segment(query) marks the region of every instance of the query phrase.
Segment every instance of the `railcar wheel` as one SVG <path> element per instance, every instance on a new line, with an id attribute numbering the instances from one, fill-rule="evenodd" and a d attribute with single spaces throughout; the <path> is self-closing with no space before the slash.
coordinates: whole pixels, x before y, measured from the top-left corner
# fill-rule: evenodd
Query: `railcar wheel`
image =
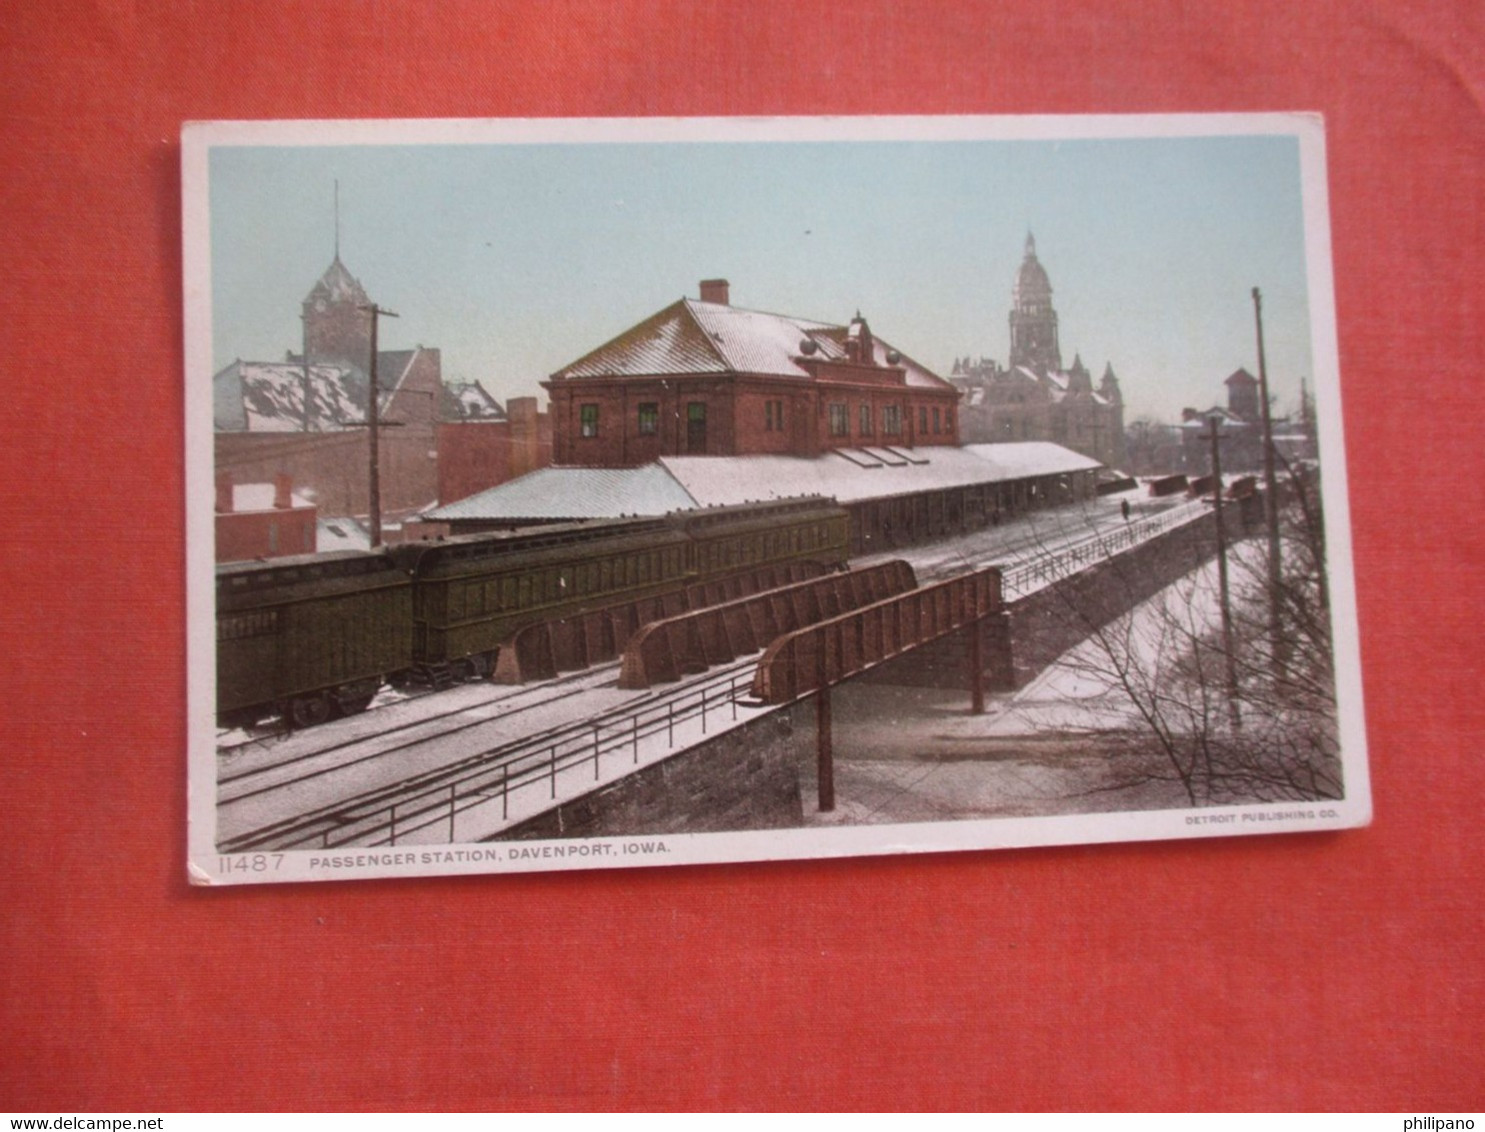
<path id="1" fill-rule="evenodd" d="M 321 692 L 305 696 L 296 697 L 290 701 L 288 714 L 293 725 L 300 728 L 314 726 L 328 721 L 334 713 L 334 708 L 329 698 Z"/>
<path id="2" fill-rule="evenodd" d="M 367 709 L 374 698 L 374 694 L 364 694 L 359 696 L 340 698 L 337 703 L 341 714 L 347 716 L 361 713 Z"/>
<path id="3" fill-rule="evenodd" d="M 461 658 L 453 663 L 452 670 L 457 681 L 464 682 L 473 682 L 487 678 L 491 671 L 491 655 L 486 653 L 480 653 Z"/>

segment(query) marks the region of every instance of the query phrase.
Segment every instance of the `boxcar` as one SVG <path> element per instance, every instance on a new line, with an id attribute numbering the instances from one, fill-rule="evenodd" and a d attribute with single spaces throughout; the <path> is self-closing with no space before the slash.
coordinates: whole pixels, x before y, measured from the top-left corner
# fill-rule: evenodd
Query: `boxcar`
<path id="1" fill-rule="evenodd" d="M 216 574 L 218 717 L 224 725 L 247 723 L 277 712 L 299 727 L 321 722 L 336 714 L 363 710 L 384 680 L 408 669 L 411 652 L 412 579 L 385 553 L 341 551 L 219 566 Z"/>

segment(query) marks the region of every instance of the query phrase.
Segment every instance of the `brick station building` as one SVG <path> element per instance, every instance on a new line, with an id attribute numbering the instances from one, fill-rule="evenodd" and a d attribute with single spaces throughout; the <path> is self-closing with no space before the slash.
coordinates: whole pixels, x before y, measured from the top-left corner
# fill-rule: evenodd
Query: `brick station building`
<path id="1" fill-rule="evenodd" d="M 555 465 L 628 468 L 667 456 L 819 455 L 843 447 L 958 445 L 958 389 L 875 336 L 859 312 L 846 326 L 732 307 L 727 280 L 702 281 L 700 301 L 684 297 L 552 375 L 543 385 L 550 393 Z"/>
<path id="2" fill-rule="evenodd" d="M 860 314 L 842 326 L 732 307 L 725 280 L 703 281 L 700 299 L 675 302 L 556 373 L 544 384 L 551 396 L 554 465 L 437 509 L 425 516 L 457 534 L 519 527 L 544 522 L 592 520 L 811 495 L 833 498 L 850 513 L 852 553 L 871 553 L 988 526 L 1021 511 L 1092 498 L 1098 461 L 1049 442 L 959 446 L 959 390 L 877 337 Z"/>

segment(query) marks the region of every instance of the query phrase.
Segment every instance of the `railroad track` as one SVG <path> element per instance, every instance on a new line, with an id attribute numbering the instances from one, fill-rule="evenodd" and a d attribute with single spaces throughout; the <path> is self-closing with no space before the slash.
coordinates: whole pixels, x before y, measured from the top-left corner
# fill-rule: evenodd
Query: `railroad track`
<path id="1" fill-rule="evenodd" d="M 328 766 L 320 774 L 419 743 L 431 741 L 502 719 L 529 712 L 589 690 L 595 676 L 610 668 L 617 673 L 617 662 L 611 662 L 533 685 L 518 686 L 488 685 L 491 693 L 483 698 L 464 702 L 451 708 L 382 727 L 370 733 L 356 734 L 273 761 L 234 770 L 223 757 L 241 752 L 255 744 L 249 743 L 217 750 L 222 765 L 217 778 L 219 798 L 226 802 L 244 796 L 243 792 L 229 793 L 232 786 L 260 781 L 288 767 L 300 766 L 360 747 L 375 746 L 375 752 Z M 502 716 L 469 717 L 523 696 L 537 695 L 549 689 L 563 689 L 556 694 L 514 705 Z M 460 720 L 454 725 L 391 746 L 376 746 L 390 736 L 407 735 L 420 729 L 436 729 L 440 721 Z M 316 739 L 334 737 L 336 729 L 321 727 L 309 732 L 293 732 Z M 388 710 L 418 699 L 428 698 L 431 693 L 384 705 L 381 710 Z M 359 721 L 374 717 L 371 712 L 350 718 Z M 465 691 L 473 691 L 478 685 L 462 685 Z M 314 775 L 299 778 L 300 782 Z"/>
<path id="2" fill-rule="evenodd" d="M 638 766 L 639 743 L 669 729 L 673 743 L 675 728 L 700 718 L 704 729 L 708 711 L 730 711 L 734 717 L 751 682 L 744 678 L 756 664 L 757 656 L 709 671 L 704 678 L 691 679 L 669 688 L 638 693 L 600 715 L 570 721 L 498 744 L 420 773 L 224 837 L 218 846 L 222 852 L 392 844 L 447 821 L 451 832 L 458 816 L 499 796 L 507 813 L 512 792 L 550 779 L 553 799 L 559 774 L 592 763 L 596 779 L 601 758 L 629 748 Z M 315 777 L 332 772 L 329 768 L 270 785 L 253 788 L 222 799 L 218 807 L 219 823 L 230 824 L 234 807 L 275 792 L 291 791 Z M 403 744 L 404 749 L 447 737 L 447 733 Z M 380 759 L 390 752 L 385 747 L 364 759 Z"/>

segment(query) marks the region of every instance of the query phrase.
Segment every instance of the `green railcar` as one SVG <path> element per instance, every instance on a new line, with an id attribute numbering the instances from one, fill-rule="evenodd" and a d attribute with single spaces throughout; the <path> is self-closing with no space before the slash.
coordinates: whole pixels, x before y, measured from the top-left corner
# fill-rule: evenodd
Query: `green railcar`
<path id="1" fill-rule="evenodd" d="M 412 609 L 412 658 L 415 668 L 434 678 L 447 671 L 454 678 L 474 678 L 491 672 L 499 648 L 524 626 L 677 589 L 690 579 L 691 567 L 686 536 L 664 519 L 637 519 L 538 528 L 506 535 L 476 535 L 402 547 L 393 552 L 416 578 Z"/>
<path id="2" fill-rule="evenodd" d="M 410 665 L 413 585 L 410 576 L 384 553 L 343 551 L 256 562 L 227 564 L 216 568 L 218 720 L 225 725 L 248 723 L 275 713 L 301 727 L 321 722 L 336 714 L 363 710 L 384 681 L 405 672 Z"/>
<path id="3" fill-rule="evenodd" d="M 384 681 L 416 676 L 434 683 L 489 675 L 499 651 L 526 625 L 557 620 L 731 578 L 770 576 L 765 568 L 808 563 L 830 570 L 846 563 L 849 531 L 846 513 L 827 499 L 810 498 L 673 513 L 667 517 L 550 526 L 416 543 L 370 552 L 344 551 L 217 567 L 218 717 L 222 725 L 238 725 L 278 713 L 297 727 L 364 709 Z"/>

